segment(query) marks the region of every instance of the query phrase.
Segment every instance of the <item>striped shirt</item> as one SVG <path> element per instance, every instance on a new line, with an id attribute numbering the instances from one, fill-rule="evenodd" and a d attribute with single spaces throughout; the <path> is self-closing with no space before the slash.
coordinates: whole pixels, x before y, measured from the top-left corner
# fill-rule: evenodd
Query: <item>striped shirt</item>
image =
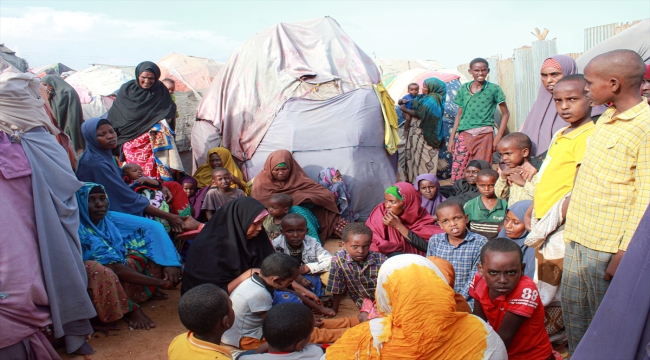
<path id="1" fill-rule="evenodd" d="M 347 292 L 358 308 L 361 308 L 364 299 L 368 298 L 374 301 L 377 282 L 377 276 L 381 265 L 386 261 L 387 257 L 381 253 L 370 251 L 363 265 L 356 261 L 344 250 L 339 250 L 333 255 L 330 270 L 330 275 L 326 291 L 335 294 L 342 294 Z"/>

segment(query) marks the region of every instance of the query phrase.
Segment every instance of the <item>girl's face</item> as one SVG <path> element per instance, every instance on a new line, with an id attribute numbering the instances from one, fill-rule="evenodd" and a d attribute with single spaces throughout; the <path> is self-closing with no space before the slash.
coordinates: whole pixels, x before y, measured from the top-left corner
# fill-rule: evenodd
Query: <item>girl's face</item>
<path id="1" fill-rule="evenodd" d="M 289 174 L 289 170 L 288 167 L 280 167 L 276 166 L 272 171 L 272 175 L 276 180 L 280 181 L 284 181 L 288 178 Z"/>
<path id="2" fill-rule="evenodd" d="M 343 180 L 341 173 L 337 170 L 335 173 L 334 177 L 332 178 L 332 182 L 335 183 L 339 182 Z"/>
<path id="3" fill-rule="evenodd" d="M 421 195 L 430 200 L 434 199 L 437 194 L 438 190 L 438 189 L 433 182 L 426 180 L 421 180 L 418 185 L 419 193 L 420 191 Z"/>
<path id="4" fill-rule="evenodd" d="M 473 167 L 468 166 L 465 171 L 464 173 L 464 177 L 466 180 L 470 185 L 474 185 L 477 183 L 477 179 L 478 173 L 481 169 L 471 166 Z"/>
<path id="5" fill-rule="evenodd" d="M 98 127 L 96 131 L 97 139 L 100 146 L 105 149 L 111 150 L 117 148 L 117 136 L 113 128 L 110 124 L 105 124 Z"/>
<path id="6" fill-rule="evenodd" d="M 400 216 L 404 211 L 404 204 L 403 200 L 400 200 L 393 195 L 385 193 L 384 196 L 385 201 L 384 203 L 387 210 L 387 212 L 391 212 L 393 214 L 397 216 Z"/>
<path id="7" fill-rule="evenodd" d="M 212 153 L 209 158 L 209 163 L 212 169 L 214 169 L 218 167 L 223 167 L 223 163 L 222 160 L 218 154 L 214 153 Z"/>
<path id="8" fill-rule="evenodd" d="M 194 185 L 194 184 L 186 182 L 187 183 L 183 183 L 183 189 L 186 194 L 188 197 L 189 198 L 193 196 L 196 192 L 196 188 Z"/>
<path id="9" fill-rule="evenodd" d="M 524 222 L 515 216 L 515 214 L 511 211 L 507 211 L 507 213 L 504 222 L 504 226 L 506 234 L 509 238 L 514 239 L 520 238 L 524 233 L 526 231 Z"/>

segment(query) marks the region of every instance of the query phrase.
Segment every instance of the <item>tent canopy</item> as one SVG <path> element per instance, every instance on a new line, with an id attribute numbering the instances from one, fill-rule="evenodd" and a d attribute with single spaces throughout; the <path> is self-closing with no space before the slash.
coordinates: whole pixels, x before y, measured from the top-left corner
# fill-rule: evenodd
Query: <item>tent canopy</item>
<path id="1" fill-rule="evenodd" d="M 444 68 L 437 60 L 408 59 L 394 59 L 374 58 L 373 60 L 379 69 L 381 75 L 398 74 L 414 69 L 422 69 L 436 71 Z"/>
<path id="2" fill-rule="evenodd" d="M 93 96 L 107 96 L 114 95 L 123 84 L 131 80 L 135 79 L 135 67 L 124 67 L 105 65 L 94 65 L 86 69 L 76 72 L 64 80 L 72 85 L 80 96 L 82 104 L 90 102 Z"/>
<path id="3" fill-rule="evenodd" d="M 193 91 L 203 91 L 209 88 L 211 83 L 224 64 L 210 59 L 183 55 L 178 53 L 172 53 L 159 60 L 157 63 L 161 70 L 161 79 L 170 78 L 175 81 L 176 85 L 175 90 L 180 92 Z"/>
<path id="4" fill-rule="evenodd" d="M 619 49 L 629 49 L 637 52 L 643 59 L 646 64 L 650 64 L 650 19 L 645 19 L 616 35 L 603 41 L 592 48 L 576 59 L 579 70 L 582 73 L 588 62 L 597 56 L 607 52 Z"/>
<path id="5" fill-rule="evenodd" d="M 35 74 L 39 77 L 43 77 L 49 75 L 61 76 L 65 72 L 75 71 L 75 70 L 61 63 L 55 63 L 48 65 L 42 66 L 32 69 L 31 72 Z"/>

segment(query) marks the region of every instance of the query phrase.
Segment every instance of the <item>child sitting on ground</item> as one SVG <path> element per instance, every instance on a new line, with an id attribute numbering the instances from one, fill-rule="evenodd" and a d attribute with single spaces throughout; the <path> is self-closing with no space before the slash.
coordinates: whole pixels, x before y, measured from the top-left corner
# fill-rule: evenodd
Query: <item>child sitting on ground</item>
<path id="1" fill-rule="evenodd" d="M 154 178 L 149 177 L 145 177 L 142 167 L 140 165 L 132 163 L 127 163 L 122 166 L 122 169 L 125 181 L 133 191 L 147 198 L 152 206 L 166 212 L 170 212 L 169 204 L 166 202 L 164 193 L 162 191 L 162 184 Z M 166 231 L 170 232 L 171 228 L 167 220 L 149 215 L 144 216 L 148 218 L 159 222 L 164 226 Z"/>
<path id="2" fill-rule="evenodd" d="M 318 221 L 313 214 L 304 208 L 297 206 L 293 206 L 293 198 L 287 194 L 275 194 L 270 198 L 267 209 L 269 215 L 264 219 L 263 226 L 268 235 L 269 239 L 273 240 L 282 234 L 281 222 L 285 215 L 292 213 L 296 213 L 301 215 L 307 220 L 307 234 L 320 242 L 318 234 Z"/>
<path id="3" fill-rule="evenodd" d="M 544 314 L 544 309 L 536 286 L 532 279 L 522 274 L 522 255 L 520 247 L 509 239 L 497 238 L 488 242 L 481 251 L 480 256 L 479 272 L 474 276 L 470 289 L 470 295 L 476 300 L 473 313 L 489 323 L 497 332 L 503 341 L 508 351 L 508 360 L 551 359 L 553 350 L 547 333 L 545 329 Z"/>
<path id="4" fill-rule="evenodd" d="M 438 223 L 446 233 L 436 234 L 429 239 L 427 252 L 426 256 L 436 256 L 445 259 L 451 263 L 455 271 L 455 279 L 454 290 L 462 295 L 467 299 L 471 307 L 473 302 L 469 296 L 469 289 L 472 278 L 476 272 L 481 249 L 487 241 L 485 237 L 467 230 L 468 217 L 465 213 L 462 204 L 453 200 L 446 200 L 437 206 L 436 213 L 438 219 Z"/>
<path id="5" fill-rule="evenodd" d="M 363 223 L 354 222 L 348 225 L 343 229 L 342 236 L 343 249 L 338 251 L 333 255 L 330 268 L 330 274 L 326 291 L 333 293 L 333 310 L 337 313 L 342 299 L 347 292 L 358 308 L 366 308 L 375 301 L 375 292 L 377 284 L 377 277 L 379 269 L 387 258 L 385 255 L 370 250 L 373 234 L 371 229 Z"/>
<path id="6" fill-rule="evenodd" d="M 473 232 L 484 236 L 489 240 L 496 238 L 502 226 L 503 221 L 505 217 L 508 205 L 507 201 L 500 199 L 496 196 L 494 188 L 499 176 L 498 172 L 492 169 L 484 169 L 479 172 L 477 176 L 477 186 L 481 196 L 470 200 L 464 205 L 464 210 L 469 218 L 469 229 Z"/>
<path id="7" fill-rule="evenodd" d="M 204 212 L 208 221 L 212 216 L 220 207 L 237 198 L 245 196 L 245 194 L 242 190 L 230 187 L 232 186 L 231 174 L 227 169 L 220 167 L 213 170 L 212 175 L 213 180 L 210 189 L 206 194 L 202 205 L 202 209 Z"/>
<path id="8" fill-rule="evenodd" d="M 189 331 L 174 338 L 168 349 L 168 356 L 170 360 L 179 360 L 190 359 L 197 360 L 218 359 L 232 359 L 230 351 L 220 346 L 221 338 L 224 332 L 231 327 L 234 320 L 233 310 L 227 293 L 215 285 L 210 283 L 197 286 L 185 293 L 181 298 L 178 305 L 178 310 L 181 322 Z"/>
<path id="9" fill-rule="evenodd" d="M 268 352 L 264 354 L 244 355 L 239 359 L 252 360 L 258 359 L 313 360 L 319 360 L 323 355 L 323 350 L 320 346 L 309 343 L 315 325 L 315 320 L 313 315 L 308 308 L 296 303 L 285 303 L 273 307 L 268 311 L 264 319 L 262 328 L 264 337 L 268 343 Z"/>
<path id="10" fill-rule="evenodd" d="M 532 143 L 529 137 L 525 133 L 516 132 L 506 135 L 497 145 L 497 149 L 501 155 L 502 161 L 506 164 L 507 168 L 501 171 L 501 174 L 495 185 L 495 192 L 498 197 L 502 199 L 508 199 L 508 206 L 523 200 L 532 200 L 534 195 L 535 187 L 539 175 L 534 167 L 530 163 L 530 152 L 532 148 Z"/>

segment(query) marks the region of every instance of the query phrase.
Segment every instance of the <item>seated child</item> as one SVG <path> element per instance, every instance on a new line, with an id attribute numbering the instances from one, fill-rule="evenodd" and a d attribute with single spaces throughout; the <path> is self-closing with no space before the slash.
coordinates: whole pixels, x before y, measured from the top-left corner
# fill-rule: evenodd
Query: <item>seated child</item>
<path id="1" fill-rule="evenodd" d="M 455 271 L 455 279 L 454 290 L 462 295 L 467 299 L 471 307 L 473 302 L 469 296 L 469 289 L 472 278 L 476 272 L 481 249 L 487 241 L 485 237 L 467 230 L 468 217 L 465 213 L 463 207 L 459 202 L 452 200 L 447 200 L 438 205 L 436 212 L 438 223 L 446 233 L 436 234 L 429 239 L 427 252 L 426 256 L 436 256 L 445 259 L 451 263 Z"/>
<path id="2" fill-rule="evenodd" d="M 127 163 L 122 166 L 122 170 L 124 175 L 124 179 L 127 184 L 135 192 L 142 195 L 148 199 L 151 205 L 165 212 L 170 212 L 169 204 L 166 202 L 164 193 L 162 191 L 162 184 L 154 178 L 150 177 L 145 177 L 142 167 L 140 165 L 132 163 Z M 160 222 L 168 233 L 172 230 L 167 220 L 157 217 L 149 215 L 144 216 L 148 218 Z"/>
<path id="3" fill-rule="evenodd" d="M 354 213 L 350 207 L 351 200 L 351 196 L 347 186 L 339 170 L 329 167 L 320 171 L 318 177 L 318 183 L 320 184 L 332 192 L 336 197 L 336 204 L 341 216 L 351 222 L 358 220 L 359 214 Z"/>
<path id="4" fill-rule="evenodd" d="M 233 326 L 223 334 L 221 339 L 223 343 L 246 350 L 256 349 L 266 343 L 262 331 L 263 320 L 267 312 L 272 306 L 273 302 L 274 290 L 290 291 L 287 289 L 298 276 L 300 266 L 298 261 L 289 255 L 282 253 L 274 253 L 263 260 L 259 273 L 254 273 L 252 277 L 245 280 L 232 292 L 230 297 L 232 301 L 235 318 Z M 327 319 L 323 325 L 324 329 L 317 330 L 312 333 L 311 342 L 319 343 L 334 342 L 342 335 L 345 329 L 357 324 L 361 321 L 356 317 L 339 319 Z M 305 304 L 323 313 L 333 316 L 333 312 L 312 302 L 297 292 L 293 293 Z"/>
<path id="5" fill-rule="evenodd" d="M 293 198 L 287 194 L 275 194 L 270 198 L 267 209 L 269 215 L 264 219 L 263 226 L 270 240 L 274 239 L 282 234 L 281 222 L 285 215 L 291 213 L 296 213 L 301 215 L 307 220 L 307 234 L 313 238 L 317 239 L 320 244 L 320 240 L 318 234 L 319 225 L 317 219 L 310 211 L 303 207 L 297 206 L 293 206 Z"/>
<path id="6" fill-rule="evenodd" d="M 341 299 L 348 293 L 357 307 L 361 309 L 364 304 L 375 302 L 375 292 L 377 284 L 377 276 L 380 267 L 388 257 L 380 253 L 369 250 L 372 242 L 373 231 L 363 223 L 356 222 L 348 225 L 343 229 L 342 236 L 343 249 L 338 251 L 333 255 L 330 268 L 330 274 L 326 291 L 333 293 L 333 311 L 338 312 Z"/>
<path id="7" fill-rule="evenodd" d="M 220 345 L 221 338 L 224 332 L 231 327 L 234 320 L 232 306 L 227 293 L 214 284 L 207 283 L 194 287 L 182 296 L 178 305 L 178 309 L 181 322 L 189 331 L 174 338 L 168 349 L 168 356 L 170 360 L 177 360 L 192 359 L 197 360 L 218 359 L 232 359 L 230 351 Z"/>
<path id="8" fill-rule="evenodd" d="M 538 175 L 536 168 L 530 164 L 530 152 L 532 147 L 532 143 L 530 139 L 526 134 L 518 132 L 514 132 L 503 137 L 501 141 L 497 144 L 497 149 L 501 156 L 507 168 L 501 171 L 501 174 L 495 185 L 495 192 L 498 197 L 502 199 L 508 199 L 509 206 L 522 200 L 532 200 L 534 195 L 535 185 L 537 183 Z"/>
<path id="9" fill-rule="evenodd" d="M 498 172 L 492 169 L 484 169 L 479 172 L 477 178 L 477 186 L 481 196 L 470 200 L 464 205 L 464 210 L 469 218 L 469 230 L 484 236 L 489 240 L 496 238 L 500 230 L 507 211 L 508 204 L 506 200 L 500 199 L 495 195 L 494 187 L 499 177 Z"/>
<path id="10" fill-rule="evenodd" d="M 206 194 L 202 205 L 202 209 L 204 212 L 208 221 L 212 216 L 220 207 L 237 198 L 245 196 L 245 194 L 242 190 L 230 187 L 232 184 L 230 172 L 224 168 L 219 167 L 213 170 L 212 175 L 213 180 L 212 185 Z"/>
<path id="11" fill-rule="evenodd" d="M 505 219 L 503 223 L 503 227 L 497 236 L 500 238 L 508 238 L 515 242 L 521 249 L 523 256 L 523 260 L 522 261 L 525 267 L 523 273 L 532 279 L 535 279 L 536 265 L 536 249 L 525 245 L 525 240 L 529 233 L 524 224 L 524 216 L 532 201 L 528 200 L 524 200 L 514 204 L 508 208 Z"/>
<path id="12" fill-rule="evenodd" d="M 304 217 L 298 214 L 287 214 L 281 221 L 282 234 L 273 240 L 273 245 L 277 252 L 281 252 L 290 255 L 300 262 L 300 275 L 297 280 L 299 284 L 310 290 L 320 297 L 324 295 L 323 283 L 327 284 L 332 256 L 328 251 L 323 248 L 318 240 L 306 234 L 307 232 L 307 223 Z"/>
<path id="13" fill-rule="evenodd" d="M 436 220 L 435 213 L 435 207 L 447 198 L 440 192 L 441 187 L 437 175 L 426 173 L 418 176 L 413 184 L 415 189 L 419 191 L 422 197 L 422 202 L 421 207 L 425 208 L 430 215 Z"/>
<path id="14" fill-rule="evenodd" d="M 206 193 L 209 191 L 210 187 L 205 187 L 201 189 L 198 189 L 198 184 L 197 180 L 190 176 L 183 176 L 179 181 L 182 187 L 188 198 L 189 205 L 192 210 L 191 216 L 200 222 L 206 222 L 205 216 L 202 210 L 202 205 L 205 198 Z"/>
<path id="15" fill-rule="evenodd" d="M 273 307 L 268 311 L 264 319 L 262 328 L 264 337 L 268 343 L 268 352 L 264 354 L 244 355 L 239 358 L 243 360 L 268 359 L 274 359 L 319 360 L 323 355 L 323 350 L 320 346 L 309 343 L 315 324 L 315 320 L 313 314 L 304 306 L 294 303 L 285 303 Z"/>
<path id="16" fill-rule="evenodd" d="M 497 238 L 488 242 L 481 251 L 479 269 L 478 273 L 474 276 L 470 289 L 470 294 L 476 301 L 473 313 L 489 323 L 502 339 L 508 351 L 508 359 L 512 360 L 537 359 L 551 359 L 553 350 L 547 333 L 545 329 L 544 314 L 544 309 L 536 286 L 532 279 L 522 274 L 523 269 L 521 248 L 509 239 Z"/>

